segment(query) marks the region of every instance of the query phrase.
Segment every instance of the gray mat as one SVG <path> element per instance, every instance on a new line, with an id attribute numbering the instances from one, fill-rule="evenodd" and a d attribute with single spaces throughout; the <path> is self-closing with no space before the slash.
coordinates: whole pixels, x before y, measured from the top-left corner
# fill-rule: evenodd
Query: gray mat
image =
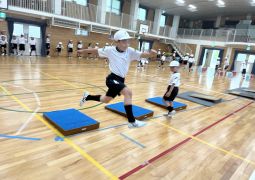
<path id="1" fill-rule="evenodd" d="M 193 97 L 190 96 L 190 95 L 195 93 L 197 94 L 206 95 L 201 93 L 190 91 L 182 93 L 177 96 L 179 98 L 193 102 L 199 104 L 209 107 L 213 106 L 224 101 L 225 100 L 223 100 L 216 102 L 208 101 L 201 99 Z"/>
<path id="2" fill-rule="evenodd" d="M 243 97 L 251 99 L 253 99 L 254 101 L 255 97 L 255 93 L 246 91 L 243 91 L 247 89 L 248 88 L 238 88 L 236 89 L 228 90 L 227 93 L 230 94 Z"/>

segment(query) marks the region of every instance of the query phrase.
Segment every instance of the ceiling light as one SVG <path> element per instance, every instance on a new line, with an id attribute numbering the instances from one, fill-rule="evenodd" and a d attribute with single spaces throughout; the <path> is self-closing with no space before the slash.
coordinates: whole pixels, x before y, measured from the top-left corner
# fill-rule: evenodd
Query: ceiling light
<path id="1" fill-rule="evenodd" d="M 175 4 L 179 6 L 184 6 L 185 5 L 185 1 L 183 0 L 176 0 Z"/>
<path id="2" fill-rule="evenodd" d="M 192 12 L 193 12 L 197 11 L 197 7 L 191 4 L 188 5 L 188 10 Z"/>
<path id="3" fill-rule="evenodd" d="M 225 7 L 225 2 L 222 0 L 218 0 L 216 5 L 219 7 Z"/>

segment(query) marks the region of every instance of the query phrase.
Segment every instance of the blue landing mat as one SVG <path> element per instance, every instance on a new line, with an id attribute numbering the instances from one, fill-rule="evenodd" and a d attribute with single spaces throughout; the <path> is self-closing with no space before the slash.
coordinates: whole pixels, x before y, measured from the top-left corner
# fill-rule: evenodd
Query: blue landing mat
<path id="1" fill-rule="evenodd" d="M 65 109 L 67 110 L 63 110 L 48 112 L 43 114 L 44 118 L 50 123 L 64 135 L 70 135 L 99 128 L 99 122 L 86 115 L 75 109 Z"/>
<path id="2" fill-rule="evenodd" d="M 135 105 L 133 105 L 133 112 L 136 119 L 141 120 L 151 116 L 153 116 L 153 114 L 154 112 L 148 109 L 143 108 Z M 126 113 L 124 107 L 124 103 L 122 102 L 118 102 L 120 103 L 111 104 L 104 107 L 109 110 L 119 114 L 123 116 L 126 116 Z"/>
<path id="3" fill-rule="evenodd" d="M 163 103 L 163 98 L 161 97 L 153 97 L 155 98 L 150 98 L 146 99 L 146 102 L 148 102 L 155 105 L 159 106 L 163 108 L 166 108 L 166 106 L 164 102 Z M 179 102 L 174 101 L 173 104 L 173 106 L 175 110 L 179 110 L 186 109 L 187 105 Z"/>

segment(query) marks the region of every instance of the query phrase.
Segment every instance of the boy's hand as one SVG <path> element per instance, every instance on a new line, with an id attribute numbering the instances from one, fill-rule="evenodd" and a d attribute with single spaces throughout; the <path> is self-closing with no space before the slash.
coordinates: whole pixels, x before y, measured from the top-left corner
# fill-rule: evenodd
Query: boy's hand
<path id="1" fill-rule="evenodd" d="M 168 91 L 165 96 L 168 97 L 171 95 L 170 91 L 169 93 Z"/>

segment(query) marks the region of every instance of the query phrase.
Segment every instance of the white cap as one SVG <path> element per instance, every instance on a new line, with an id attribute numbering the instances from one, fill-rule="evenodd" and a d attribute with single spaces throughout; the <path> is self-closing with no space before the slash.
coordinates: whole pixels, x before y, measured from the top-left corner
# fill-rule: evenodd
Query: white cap
<path id="1" fill-rule="evenodd" d="M 181 64 L 177 61 L 171 61 L 170 65 L 168 66 L 173 67 L 179 67 L 180 65 Z"/>
<path id="2" fill-rule="evenodd" d="M 195 55 L 193 54 L 189 55 L 192 57 Z"/>
<path id="3" fill-rule="evenodd" d="M 189 53 L 186 53 L 186 55 L 189 55 Z"/>
<path id="4" fill-rule="evenodd" d="M 109 43 L 106 43 L 106 45 L 109 45 Z"/>
<path id="5" fill-rule="evenodd" d="M 131 39 L 131 38 L 128 33 L 124 30 L 121 30 L 117 31 L 114 35 L 114 39 L 115 41 L 124 40 Z"/>
<path id="6" fill-rule="evenodd" d="M 62 42 L 59 42 L 59 44 L 62 44 Z"/>

